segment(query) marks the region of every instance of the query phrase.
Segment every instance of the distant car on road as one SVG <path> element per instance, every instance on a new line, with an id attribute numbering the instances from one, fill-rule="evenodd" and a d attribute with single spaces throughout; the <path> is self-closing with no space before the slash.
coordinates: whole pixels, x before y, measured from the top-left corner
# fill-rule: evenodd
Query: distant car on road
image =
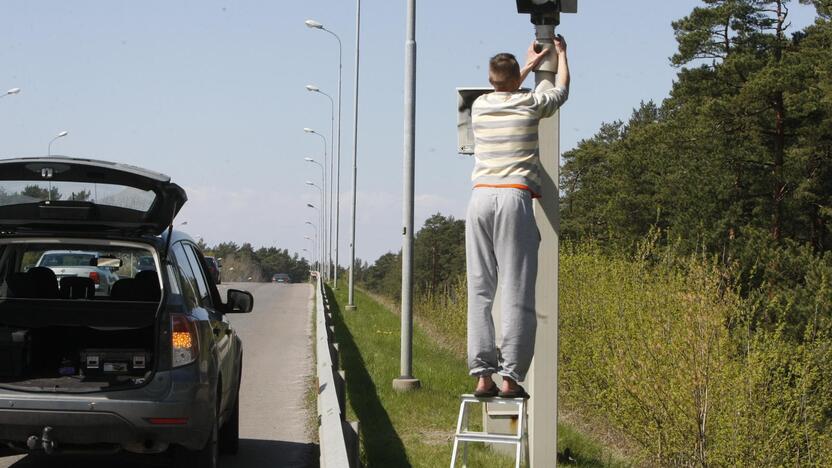
<path id="1" fill-rule="evenodd" d="M 108 296 L 114 284 L 119 280 L 119 276 L 114 272 L 121 266 L 121 260 L 113 257 L 109 258 L 102 256 L 99 252 L 91 251 L 57 250 L 50 250 L 43 253 L 35 266 L 49 268 L 54 272 L 58 283 L 65 278 L 89 278 L 94 283 L 95 295 L 100 296 Z"/>
<path id="2" fill-rule="evenodd" d="M 211 256 L 204 256 L 207 268 L 212 280 L 216 284 L 221 284 L 221 266 L 218 260 Z"/>
<path id="3" fill-rule="evenodd" d="M 137 259 L 137 268 L 136 266 L 137 271 L 156 270 L 155 262 L 152 256 L 142 256 Z"/>
<path id="4" fill-rule="evenodd" d="M 291 282 L 291 278 L 288 274 L 282 273 L 275 273 L 272 278 L 272 282 L 277 283 L 289 283 Z"/>

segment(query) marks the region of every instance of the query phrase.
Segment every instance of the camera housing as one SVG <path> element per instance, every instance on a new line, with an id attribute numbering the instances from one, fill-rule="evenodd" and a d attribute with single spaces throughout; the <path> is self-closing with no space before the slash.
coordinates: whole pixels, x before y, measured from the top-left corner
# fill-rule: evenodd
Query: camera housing
<path id="1" fill-rule="evenodd" d="M 559 25 L 560 13 L 577 13 L 577 0 L 516 0 L 517 8 L 518 13 L 531 15 L 531 22 L 536 25 Z"/>

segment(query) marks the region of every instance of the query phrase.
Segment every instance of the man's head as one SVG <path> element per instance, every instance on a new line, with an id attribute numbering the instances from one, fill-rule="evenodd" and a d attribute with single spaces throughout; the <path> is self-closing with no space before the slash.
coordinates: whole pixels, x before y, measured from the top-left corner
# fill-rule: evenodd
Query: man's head
<path id="1" fill-rule="evenodd" d="M 509 53 L 500 53 L 491 58 L 489 65 L 489 81 L 495 89 L 497 91 L 512 92 L 517 90 L 521 86 L 520 77 L 520 68 L 515 56 Z"/>

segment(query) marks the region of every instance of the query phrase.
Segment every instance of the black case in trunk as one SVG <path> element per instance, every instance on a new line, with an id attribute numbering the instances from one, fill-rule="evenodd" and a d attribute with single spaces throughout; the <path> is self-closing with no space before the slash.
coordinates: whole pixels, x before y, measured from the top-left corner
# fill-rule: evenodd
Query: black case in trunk
<path id="1" fill-rule="evenodd" d="M 28 330 L 0 327 L 0 377 L 18 377 L 23 375 L 29 368 L 31 361 L 31 338 Z"/>
<path id="2" fill-rule="evenodd" d="M 123 375 L 140 376 L 146 373 L 150 367 L 150 353 L 143 349 L 87 349 L 81 351 L 81 368 L 84 374 L 88 376 L 110 376 Z"/>

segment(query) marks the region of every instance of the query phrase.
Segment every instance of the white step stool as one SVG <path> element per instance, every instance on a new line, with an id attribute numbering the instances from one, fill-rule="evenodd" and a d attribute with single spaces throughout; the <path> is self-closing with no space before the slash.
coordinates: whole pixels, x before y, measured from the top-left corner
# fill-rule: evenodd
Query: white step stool
<path id="1" fill-rule="evenodd" d="M 457 452 L 460 441 L 463 448 L 462 467 L 467 468 L 467 442 L 516 444 L 515 459 L 515 468 L 520 468 L 521 464 L 522 454 L 525 453 L 525 459 L 528 461 L 527 399 L 519 398 L 508 399 L 504 398 L 478 398 L 471 394 L 461 395 L 461 402 L 454 442 L 450 468 L 456 468 Z M 518 424 L 517 429 L 517 434 L 496 434 L 485 432 L 469 432 L 468 427 L 469 407 L 473 404 L 485 404 L 514 405 L 517 409 Z"/>

